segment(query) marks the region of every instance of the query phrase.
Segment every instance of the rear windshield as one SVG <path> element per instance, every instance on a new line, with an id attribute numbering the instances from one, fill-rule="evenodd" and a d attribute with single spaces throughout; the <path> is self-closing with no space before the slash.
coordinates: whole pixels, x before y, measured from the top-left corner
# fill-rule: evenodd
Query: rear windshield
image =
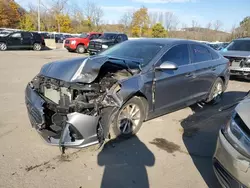
<path id="1" fill-rule="evenodd" d="M 160 51 L 163 47 L 163 45 L 161 44 L 156 43 L 152 42 L 136 41 L 137 40 L 133 41 L 126 41 L 116 45 L 112 47 L 101 53 L 101 55 L 113 56 L 123 58 L 121 57 L 128 58 L 132 58 L 139 59 L 143 60 L 143 62 L 140 66 L 144 66 L 148 64 Z"/>
<path id="2" fill-rule="evenodd" d="M 233 41 L 228 45 L 226 49 L 230 51 L 250 51 L 250 40 L 235 40 Z"/>
<path id="3" fill-rule="evenodd" d="M 115 34 L 107 33 L 105 33 L 98 38 L 103 39 L 105 39 L 110 40 L 115 39 L 117 35 Z"/>
<path id="4" fill-rule="evenodd" d="M 78 37 L 81 38 L 86 38 L 90 35 L 87 33 L 83 33 Z"/>

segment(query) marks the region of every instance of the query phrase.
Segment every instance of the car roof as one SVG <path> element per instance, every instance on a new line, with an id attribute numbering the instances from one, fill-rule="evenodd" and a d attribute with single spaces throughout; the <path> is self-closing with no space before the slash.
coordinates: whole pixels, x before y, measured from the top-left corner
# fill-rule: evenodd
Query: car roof
<path id="1" fill-rule="evenodd" d="M 120 34 L 124 34 L 125 33 L 115 32 L 104 32 L 104 34 L 112 34 L 116 35 Z"/>
<path id="2" fill-rule="evenodd" d="M 250 37 L 245 37 L 247 38 L 240 38 L 234 40 L 250 40 Z"/>
<path id="3" fill-rule="evenodd" d="M 166 44 L 170 45 L 177 44 L 181 44 L 185 43 L 185 44 L 187 43 L 192 44 L 196 44 L 203 45 L 202 43 L 191 40 L 184 39 L 172 38 L 143 38 L 141 39 L 134 40 L 132 41 L 143 42 L 147 42 L 151 43 L 149 42 L 156 43 L 166 45 Z"/>

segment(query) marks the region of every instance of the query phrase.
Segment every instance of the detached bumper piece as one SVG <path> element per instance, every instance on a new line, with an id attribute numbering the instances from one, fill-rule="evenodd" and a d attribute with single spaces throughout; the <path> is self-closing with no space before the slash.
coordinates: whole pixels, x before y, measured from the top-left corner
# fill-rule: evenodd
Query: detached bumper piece
<path id="1" fill-rule="evenodd" d="M 100 116 L 93 116 L 82 114 L 77 112 L 69 113 L 63 113 L 59 110 L 55 112 L 47 108 L 48 102 L 35 91 L 28 85 L 25 92 L 25 98 L 28 114 L 32 127 L 36 129 L 37 131 L 46 142 L 52 145 L 57 145 L 63 148 L 67 147 L 82 148 L 99 143 L 98 137 L 96 133 L 99 125 Z"/>
<path id="2" fill-rule="evenodd" d="M 220 163 L 216 158 L 213 158 L 213 163 L 214 171 L 219 181 L 223 187 L 224 188 L 246 188 L 248 187 L 244 185 L 239 182 L 228 172 L 227 171 Z"/>

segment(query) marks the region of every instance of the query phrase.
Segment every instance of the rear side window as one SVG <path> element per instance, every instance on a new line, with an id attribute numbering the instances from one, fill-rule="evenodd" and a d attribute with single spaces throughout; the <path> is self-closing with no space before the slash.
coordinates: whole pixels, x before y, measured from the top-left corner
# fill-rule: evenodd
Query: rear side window
<path id="1" fill-rule="evenodd" d="M 209 49 L 209 50 L 211 54 L 213 59 L 219 59 L 220 57 L 218 53 L 216 51 L 212 50 Z"/>
<path id="2" fill-rule="evenodd" d="M 123 40 L 123 39 L 122 35 L 118 35 L 116 39 L 118 43 L 119 42 L 122 42 Z"/>
<path id="3" fill-rule="evenodd" d="M 122 35 L 123 41 L 129 40 L 128 39 L 126 35 Z"/>
<path id="4" fill-rule="evenodd" d="M 195 44 L 192 44 L 192 50 L 194 63 L 202 62 L 204 61 L 208 61 L 213 59 L 211 54 L 209 50 L 209 49 L 204 46 L 199 45 Z"/>
<path id="5" fill-rule="evenodd" d="M 176 46 L 175 46 L 171 48 L 171 49 L 167 51 L 165 55 L 162 57 L 161 62 L 169 61 L 174 63 L 178 65 L 179 66 L 185 65 L 189 64 L 190 58 L 189 59 L 189 54 L 188 45 L 186 44 L 181 44 Z"/>
<path id="6" fill-rule="evenodd" d="M 13 38 L 21 38 L 21 33 L 15 33 L 10 36 Z"/>

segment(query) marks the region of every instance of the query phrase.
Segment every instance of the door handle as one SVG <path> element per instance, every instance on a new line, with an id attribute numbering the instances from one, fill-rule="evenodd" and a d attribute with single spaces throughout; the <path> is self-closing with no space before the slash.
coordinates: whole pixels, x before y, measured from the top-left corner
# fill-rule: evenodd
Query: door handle
<path id="1" fill-rule="evenodd" d="M 189 73 L 184 76 L 188 77 L 192 77 L 194 75 L 191 73 Z"/>
<path id="2" fill-rule="evenodd" d="M 215 71 L 216 69 L 216 67 L 212 67 L 212 71 Z"/>

